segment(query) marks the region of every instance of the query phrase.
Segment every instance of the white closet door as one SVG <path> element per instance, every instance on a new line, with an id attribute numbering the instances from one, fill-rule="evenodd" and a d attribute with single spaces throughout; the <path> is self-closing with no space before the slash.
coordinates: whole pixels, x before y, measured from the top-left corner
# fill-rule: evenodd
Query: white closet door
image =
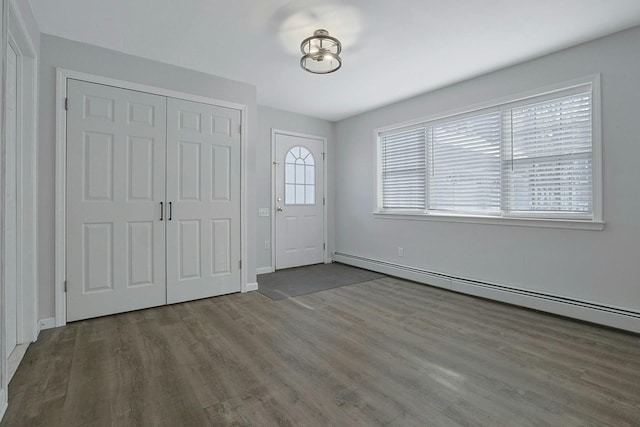
<path id="1" fill-rule="evenodd" d="M 169 98 L 167 106 L 167 202 L 171 204 L 167 226 L 167 303 L 173 303 L 241 291 L 240 259 L 240 111 L 232 109 Z"/>
<path id="2" fill-rule="evenodd" d="M 68 87 L 67 138 L 67 320 L 71 321 L 166 304 L 165 247 L 165 221 L 161 219 L 161 204 L 165 197 L 166 127 L 166 98 L 158 96 L 69 79 Z"/>

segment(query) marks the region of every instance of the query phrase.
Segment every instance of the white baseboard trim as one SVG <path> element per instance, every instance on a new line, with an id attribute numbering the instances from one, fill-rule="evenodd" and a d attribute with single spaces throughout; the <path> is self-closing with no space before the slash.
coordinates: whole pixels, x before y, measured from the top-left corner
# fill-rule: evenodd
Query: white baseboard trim
<path id="1" fill-rule="evenodd" d="M 582 320 L 633 332 L 640 333 L 640 312 L 631 309 L 609 306 L 593 302 L 586 301 L 498 284 L 468 279 L 378 260 L 341 253 L 335 253 L 334 261 L 355 266 L 441 288 L 542 311 Z"/>
<path id="2" fill-rule="evenodd" d="M 17 371 L 17 370 L 29 347 L 30 343 L 25 343 L 21 344 L 17 344 L 11 354 L 8 358 L 7 362 L 8 380 L 10 382 Z"/>
<path id="3" fill-rule="evenodd" d="M 41 328 L 38 320 L 33 323 L 33 328 L 31 340 L 32 343 L 37 341 Z"/>
<path id="4" fill-rule="evenodd" d="M 5 391 L 6 390 L 0 389 L 0 421 L 2 421 L 8 406 L 7 395 Z"/>
<path id="5" fill-rule="evenodd" d="M 272 273 L 274 271 L 273 267 L 269 266 L 270 267 L 261 267 L 256 269 L 256 275 Z"/>
<path id="6" fill-rule="evenodd" d="M 38 323 L 39 327 L 39 332 L 43 330 L 54 328 L 56 327 L 56 321 L 55 317 L 51 317 L 51 318 L 40 319 Z"/>
<path id="7" fill-rule="evenodd" d="M 257 282 L 255 283 L 248 283 L 246 287 L 246 291 L 245 292 L 257 291 L 258 289 L 258 284 Z"/>

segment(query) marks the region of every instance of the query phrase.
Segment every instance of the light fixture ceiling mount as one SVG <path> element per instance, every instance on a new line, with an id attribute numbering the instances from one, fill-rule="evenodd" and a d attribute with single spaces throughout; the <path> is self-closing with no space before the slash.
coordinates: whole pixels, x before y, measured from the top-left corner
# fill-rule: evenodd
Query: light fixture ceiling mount
<path id="1" fill-rule="evenodd" d="M 302 41 L 300 48 L 303 55 L 300 61 L 301 67 L 309 72 L 317 74 L 326 74 L 331 73 L 341 68 L 342 62 L 339 55 L 342 49 L 341 43 L 337 38 L 330 36 L 328 31 L 323 29 L 319 29 L 314 32 L 313 36 L 309 37 Z"/>

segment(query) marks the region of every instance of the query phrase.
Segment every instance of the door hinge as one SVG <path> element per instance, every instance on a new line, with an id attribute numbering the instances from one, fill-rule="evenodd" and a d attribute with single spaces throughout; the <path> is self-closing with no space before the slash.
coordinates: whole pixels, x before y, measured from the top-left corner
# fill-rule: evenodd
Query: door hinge
<path id="1" fill-rule="evenodd" d="M 242 269 L 242 260 L 240 260 L 239 263 L 239 269 Z"/>
<path id="2" fill-rule="evenodd" d="M 66 97 L 64 103 L 64 109 L 67 110 L 68 110 L 68 97 Z"/>
<path id="3" fill-rule="evenodd" d="M 67 280 L 65 280 L 64 283 L 64 291 L 66 294 L 67 290 Z"/>
<path id="4" fill-rule="evenodd" d="M 323 250 L 326 250 L 326 243 L 323 243 Z"/>
<path id="5" fill-rule="evenodd" d="M 326 205 L 326 200 L 324 196 L 323 199 L 323 206 Z"/>
<path id="6" fill-rule="evenodd" d="M 323 151 L 322 155 L 324 161 L 325 159 L 325 153 Z"/>
<path id="7" fill-rule="evenodd" d="M 242 134 L 242 124 L 240 124 L 239 127 L 239 133 Z"/>

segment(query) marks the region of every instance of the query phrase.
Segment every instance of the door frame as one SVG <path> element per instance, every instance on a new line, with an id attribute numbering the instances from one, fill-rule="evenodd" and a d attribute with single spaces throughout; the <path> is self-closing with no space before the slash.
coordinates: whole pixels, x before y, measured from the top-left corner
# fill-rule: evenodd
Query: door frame
<path id="1" fill-rule="evenodd" d="M 277 187 L 275 170 L 276 162 L 275 153 L 276 135 L 280 134 L 290 136 L 318 140 L 322 141 L 323 147 L 323 197 L 324 201 L 323 208 L 323 237 L 325 245 L 323 252 L 324 264 L 332 262 L 328 255 L 329 249 L 327 219 L 328 212 L 327 205 L 327 191 L 328 187 L 327 166 L 327 139 L 326 137 L 272 128 L 271 133 L 271 204 L 271 271 L 276 271 L 276 212 L 275 208 L 276 188 Z"/>
<path id="2" fill-rule="evenodd" d="M 66 133 L 67 125 L 65 103 L 67 96 L 67 79 L 78 80 L 148 93 L 173 98 L 230 108 L 241 111 L 240 182 L 240 238 L 241 258 L 247 264 L 248 255 L 247 212 L 247 155 L 248 139 L 247 124 L 249 119 L 247 105 L 142 84 L 56 67 L 56 131 L 55 140 L 56 150 L 55 190 L 55 327 L 66 325 L 66 294 L 65 290 L 66 270 Z M 248 272 L 245 265 L 241 270 L 241 292 L 244 293 L 254 289 L 248 282 Z"/>
<path id="3" fill-rule="evenodd" d="M 18 104 L 19 110 L 17 132 L 16 162 L 17 208 L 17 243 L 18 247 L 17 260 L 18 334 L 18 344 L 37 340 L 38 335 L 37 284 L 37 122 L 37 85 L 38 67 L 35 47 L 29 36 L 24 23 L 13 1 L 10 1 L 7 31 L 7 44 L 11 44 L 18 57 Z"/>
<path id="4" fill-rule="evenodd" d="M 16 341 L 18 345 L 36 341 L 39 331 L 38 315 L 37 236 L 37 153 L 38 69 L 37 51 L 28 31 L 25 22 L 15 0 L 2 1 L 2 23 L 0 24 L 2 45 L 2 87 L 0 91 L 2 101 L 2 146 L 6 145 L 6 130 L 4 114 L 4 98 L 6 86 L 6 48 L 10 43 L 17 56 L 17 81 L 16 89 L 18 101 L 16 137 L 16 206 L 17 214 L 16 237 L 17 247 L 16 260 L 17 264 L 16 279 Z M 0 420 L 6 407 L 8 379 L 8 350 L 6 346 L 6 300 L 4 296 L 4 254 L 6 249 L 2 243 L 2 292 L 0 312 L 2 319 L 0 331 Z M 2 157 L 2 178 L 0 182 L 5 183 L 4 157 Z M 2 212 L 2 229 L 4 226 L 4 205 L 0 204 Z M 25 353 L 21 353 L 12 363 L 18 363 Z"/>

